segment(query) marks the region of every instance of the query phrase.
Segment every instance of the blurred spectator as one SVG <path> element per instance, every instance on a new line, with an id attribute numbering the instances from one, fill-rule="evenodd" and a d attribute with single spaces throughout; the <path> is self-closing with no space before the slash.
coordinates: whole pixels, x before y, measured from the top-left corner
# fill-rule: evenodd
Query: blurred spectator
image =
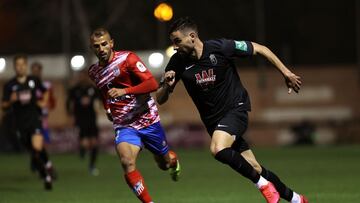
<path id="1" fill-rule="evenodd" d="M 77 83 L 69 91 L 67 100 L 66 105 L 68 113 L 72 116 L 75 126 L 79 129 L 80 153 L 80 157 L 84 159 L 86 151 L 90 152 L 89 170 L 92 175 L 96 175 L 99 173 L 97 168 L 95 166 L 96 159 L 98 151 L 98 127 L 96 121 L 97 118 L 95 109 L 95 103 L 99 98 L 98 94 L 95 88 L 89 80 L 87 74 L 85 70 L 78 72 Z"/>
<path id="2" fill-rule="evenodd" d="M 297 145 L 301 145 L 314 144 L 314 136 L 316 128 L 314 123 L 313 123 L 308 120 L 303 120 L 303 121 L 299 123 L 292 126 L 291 129 L 292 131 L 295 135 L 295 140 L 294 144 Z"/>
<path id="3" fill-rule="evenodd" d="M 48 93 L 49 97 L 45 106 L 41 108 L 42 118 L 42 135 L 43 133 L 45 143 L 49 144 L 50 142 L 50 133 L 48 125 L 48 119 L 49 111 L 54 109 L 56 105 L 56 100 L 53 91 L 53 87 L 51 82 L 43 80 L 42 76 L 42 72 L 43 68 L 41 63 L 37 62 L 34 62 L 31 66 L 31 74 L 36 77 L 39 78 L 42 84 L 46 89 Z M 43 100 L 43 92 L 38 89 L 36 91 L 36 95 L 39 100 Z"/>
<path id="4" fill-rule="evenodd" d="M 2 119 L 1 117 L 0 130 L 0 151 L 8 151 L 19 152 L 23 151 L 23 147 L 21 145 L 19 141 L 19 138 L 16 133 L 15 128 L 15 118 L 13 113 L 13 109 L 11 107 L 8 109 L 4 109 Z"/>
<path id="5" fill-rule="evenodd" d="M 14 59 L 15 76 L 6 83 L 4 87 L 2 102 L 1 107 L 6 111 L 12 110 L 11 113 L 14 119 L 16 133 L 24 145 L 30 151 L 31 159 L 35 165 L 44 182 L 45 189 L 48 190 L 52 189 L 53 169 L 52 164 L 45 149 L 43 136 L 41 133 L 41 115 L 38 107 L 44 107 L 47 102 L 48 94 L 46 89 L 39 80 L 38 78 L 28 75 L 28 69 L 27 56 L 23 55 L 17 55 Z M 42 100 L 38 100 L 36 93 L 37 90 L 41 90 L 44 96 Z"/>

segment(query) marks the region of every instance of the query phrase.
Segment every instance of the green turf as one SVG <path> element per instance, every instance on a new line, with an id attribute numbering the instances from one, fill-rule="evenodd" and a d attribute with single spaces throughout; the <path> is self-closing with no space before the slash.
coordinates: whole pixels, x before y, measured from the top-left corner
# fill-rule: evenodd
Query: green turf
<path id="1" fill-rule="evenodd" d="M 29 163 L 27 155 L 7 154 L 0 154 L 0 203 L 43 203 L 47 202 L 52 203 L 134 203 L 138 202 L 123 180 L 121 167 L 116 155 L 101 154 L 98 165 L 101 173 L 99 177 L 93 177 L 88 174 L 86 161 L 81 161 L 75 154 L 53 155 L 52 158 L 59 173 L 59 180 L 55 182 L 53 191 L 49 192 L 44 191 L 42 183 L 29 169 Z M 254 150 L 259 162 L 276 172 L 286 183 L 296 190 L 307 195 L 311 202 L 337 203 L 342 202 L 360 202 L 360 178 L 359 174 L 360 168 L 360 146 L 347 146 L 349 147 L 299 148 L 283 148 L 271 149 L 263 148 Z M 265 202 L 261 195 L 249 181 L 233 172 L 230 168 L 215 161 L 207 150 L 179 150 L 179 154 L 182 165 L 182 176 L 180 181 L 176 183 L 172 182 L 168 173 L 158 169 L 148 151 L 142 152 L 138 162 L 138 167 L 144 177 L 153 199 L 158 203 L 226 203 L 241 202 L 248 203 Z"/>

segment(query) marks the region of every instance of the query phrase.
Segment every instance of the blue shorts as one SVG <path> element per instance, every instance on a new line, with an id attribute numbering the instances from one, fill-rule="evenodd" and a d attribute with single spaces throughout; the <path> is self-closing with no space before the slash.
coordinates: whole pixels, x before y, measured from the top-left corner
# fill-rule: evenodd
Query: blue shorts
<path id="1" fill-rule="evenodd" d="M 117 145 L 122 142 L 124 142 L 138 146 L 143 149 L 143 146 L 154 154 L 157 155 L 163 155 L 167 153 L 169 149 L 165 135 L 164 131 L 159 121 L 145 128 L 143 128 L 139 130 L 133 128 L 127 127 L 117 128 L 115 131 L 116 135 L 115 140 L 115 144 Z"/>

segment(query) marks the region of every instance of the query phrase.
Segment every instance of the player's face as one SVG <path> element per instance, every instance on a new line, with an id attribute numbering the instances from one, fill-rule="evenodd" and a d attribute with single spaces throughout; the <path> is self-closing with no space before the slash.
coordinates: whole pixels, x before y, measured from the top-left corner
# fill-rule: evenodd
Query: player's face
<path id="1" fill-rule="evenodd" d="M 113 50 L 113 40 L 111 39 L 109 34 L 105 34 L 99 37 L 92 37 L 91 40 L 91 47 L 100 62 L 106 63 L 110 61 L 111 60 L 110 56 L 111 58 Z"/>
<path id="2" fill-rule="evenodd" d="M 42 73 L 41 72 L 41 68 L 39 66 L 35 65 L 33 66 L 31 66 L 31 73 L 32 75 L 40 78 Z"/>
<path id="3" fill-rule="evenodd" d="M 15 62 L 14 67 L 15 65 L 15 71 L 17 76 L 22 77 L 27 75 L 28 68 L 27 65 L 27 60 L 24 58 L 18 58 Z"/>
<path id="4" fill-rule="evenodd" d="M 185 56 L 190 56 L 194 54 L 194 36 L 192 32 L 186 32 L 178 30 L 174 32 L 173 32 L 170 34 L 170 38 L 173 44 L 174 50 L 176 50 L 180 55 Z"/>

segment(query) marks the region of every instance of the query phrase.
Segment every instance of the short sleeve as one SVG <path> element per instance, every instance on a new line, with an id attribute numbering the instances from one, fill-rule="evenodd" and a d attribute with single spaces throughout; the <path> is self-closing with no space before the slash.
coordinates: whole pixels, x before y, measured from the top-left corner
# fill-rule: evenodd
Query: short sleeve
<path id="1" fill-rule="evenodd" d="M 224 54 L 228 57 L 245 57 L 252 56 L 253 54 L 253 47 L 251 42 L 249 41 L 244 41 L 232 40 L 224 39 L 222 40 L 221 41 L 221 49 Z"/>
<path id="2" fill-rule="evenodd" d="M 9 101 L 10 99 L 11 91 L 10 86 L 11 85 L 8 84 L 4 85 L 3 90 L 3 94 L 2 101 Z"/>

